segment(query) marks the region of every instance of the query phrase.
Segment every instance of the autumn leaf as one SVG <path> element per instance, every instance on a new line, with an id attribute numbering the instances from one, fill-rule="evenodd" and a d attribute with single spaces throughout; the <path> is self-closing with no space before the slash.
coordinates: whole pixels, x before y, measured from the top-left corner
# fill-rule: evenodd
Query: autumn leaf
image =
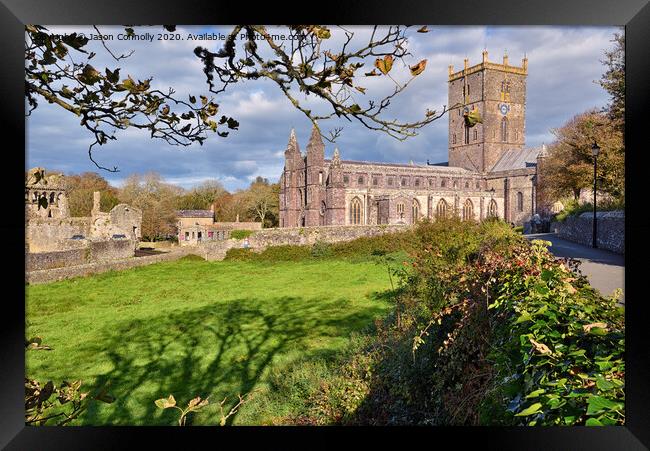
<path id="1" fill-rule="evenodd" d="M 428 29 L 426 25 L 424 26 L 423 26 L 419 29 L 416 31 L 419 33 L 428 33 L 429 30 Z"/>
<path id="2" fill-rule="evenodd" d="M 549 347 L 542 343 L 536 342 L 533 338 L 529 338 L 530 341 L 533 345 L 536 351 L 542 354 L 551 354 L 552 352 L 550 348 Z"/>
<path id="3" fill-rule="evenodd" d="M 363 94 L 365 94 L 366 90 L 367 89 L 362 87 L 356 86 L 355 85 L 355 89 L 362 93 Z"/>
<path id="4" fill-rule="evenodd" d="M 381 74 L 377 72 L 376 69 L 371 70 L 373 71 L 363 74 L 366 76 L 378 76 Z"/>
<path id="5" fill-rule="evenodd" d="M 426 67 L 427 59 L 424 59 L 415 65 L 410 67 L 411 74 L 414 76 L 418 75 L 424 71 Z"/>
<path id="6" fill-rule="evenodd" d="M 393 56 L 391 55 L 386 55 L 383 59 L 379 58 L 376 59 L 375 64 L 375 65 L 380 72 L 385 75 L 389 73 L 392 68 L 393 60 Z"/>
<path id="7" fill-rule="evenodd" d="M 170 107 L 168 105 L 164 105 L 164 107 L 162 109 L 162 114 L 164 115 L 168 115 L 170 111 Z"/>
<path id="8" fill-rule="evenodd" d="M 176 406 L 176 401 L 173 395 L 170 394 L 168 398 L 162 398 L 155 401 L 155 405 L 160 408 L 164 409 Z"/>

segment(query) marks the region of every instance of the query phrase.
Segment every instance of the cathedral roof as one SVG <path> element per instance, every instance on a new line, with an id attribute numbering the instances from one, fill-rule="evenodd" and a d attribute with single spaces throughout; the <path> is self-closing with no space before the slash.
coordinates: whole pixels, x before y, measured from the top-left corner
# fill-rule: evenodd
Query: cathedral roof
<path id="1" fill-rule="evenodd" d="M 533 166 L 536 164 L 538 154 L 542 151 L 542 146 L 538 147 L 534 147 L 521 149 L 510 149 L 503 154 L 492 169 L 491 172 L 506 171 L 506 170 L 521 169 Z"/>
<path id="2" fill-rule="evenodd" d="M 355 166 L 376 166 L 385 167 L 406 168 L 430 171 L 432 172 L 455 173 L 461 173 L 468 174 L 472 172 L 466 169 L 458 167 L 453 167 L 437 165 L 415 164 L 391 163 L 348 160 L 341 160 L 342 165 Z M 332 161 L 326 158 L 325 163 L 329 163 Z"/>

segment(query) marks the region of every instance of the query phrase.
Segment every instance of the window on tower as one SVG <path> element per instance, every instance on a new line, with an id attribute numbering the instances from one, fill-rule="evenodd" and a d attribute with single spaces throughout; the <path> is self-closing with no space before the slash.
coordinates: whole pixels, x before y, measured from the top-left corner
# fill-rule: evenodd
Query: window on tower
<path id="1" fill-rule="evenodd" d="M 476 130 L 474 130 L 474 134 L 473 138 L 475 142 L 478 138 L 478 131 Z"/>
<path id="2" fill-rule="evenodd" d="M 507 142 L 508 134 L 508 122 L 506 117 L 503 117 L 501 123 L 501 141 L 503 142 Z"/>
<path id="3" fill-rule="evenodd" d="M 469 144 L 470 129 L 469 128 L 466 124 L 464 127 L 464 142 L 465 144 Z"/>

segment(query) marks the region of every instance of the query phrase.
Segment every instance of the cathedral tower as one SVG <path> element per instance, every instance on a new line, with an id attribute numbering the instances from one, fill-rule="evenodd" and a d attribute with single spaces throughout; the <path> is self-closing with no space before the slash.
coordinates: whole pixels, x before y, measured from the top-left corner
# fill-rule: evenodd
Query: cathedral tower
<path id="1" fill-rule="evenodd" d="M 449 124 L 449 165 L 479 172 L 489 172 L 504 153 L 511 149 L 523 149 L 525 142 L 525 121 L 527 58 L 523 58 L 521 67 L 509 65 L 508 56 L 504 55 L 502 64 L 488 61 L 488 52 L 484 50 L 481 63 L 470 67 L 468 59 L 464 59 L 464 68 L 460 71 L 454 72 L 453 65 L 449 66 L 448 86 Z M 466 126 L 465 115 L 473 111 L 479 113 L 482 121 L 471 127 Z"/>
<path id="2" fill-rule="evenodd" d="M 305 226 L 314 226 L 325 225 L 326 218 L 325 189 L 324 145 L 318 127 L 314 124 L 306 150 L 305 165 L 306 163 L 306 173 Z"/>
<path id="3" fill-rule="evenodd" d="M 292 128 L 285 153 L 285 164 L 284 171 L 281 177 L 280 196 L 280 227 L 294 227 L 299 226 L 302 219 L 301 215 L 304 209 L 304 161 L 296 138 L 295 131 Z"/>

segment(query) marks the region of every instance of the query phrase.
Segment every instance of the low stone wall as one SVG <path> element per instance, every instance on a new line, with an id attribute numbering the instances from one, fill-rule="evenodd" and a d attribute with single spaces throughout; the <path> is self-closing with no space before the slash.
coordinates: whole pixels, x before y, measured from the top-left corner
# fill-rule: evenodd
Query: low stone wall
<path id="1" fill-rule="evenodd" d="M 27 271 L 40 270 L 44 270 L 69 266 L 73 266 L 88 263 L 89 250 L 85 248 L 67 250 L 36 253 L 27 253 L 25 265 Z"/>
<path id="2" fill-rule="evenodd" d="M 111 260 L 122 259 L 134 256 L 135 243 L 132 240 L 124 239 L 119 240 L 97 241 L 92 241 L 89 243 L 90 255 L 90 261 L 97 261 L 98 262 Z"/>
<path id="3" fill-rule="evenodd" d="M 348 241 L 361 237 L 381 235 L 387 233 L 393 233 L 405 230 L 408 225 L 374 225 L 372 226 L 330 226 L 295 228 L 283 228 L 263 229 L 254 233 L 248 237 L 249 248 L 255 252 L 260 252 L 270 246 L 291 245 L 312 245 L 318 241 L 333 243 L 335 242 Z M 228 239 L 220 241 L 206 241 L 197 246 L 196 254 L 202 256 L 208 261 L 223 260 L 228 250 L 232 248 L 243 248 L 245 240 Z"/>
<path id="4" fill-rule="evenodd" d="M 190 247 L 186 247 L 181 249 L 176 248 L 173 252 L 143 257 L 132 257 L 125 259 L 90 263 L 74 266 L 51 269 L 28 271 L 25 274 L 25 282 L 29 284 L 38 284 L 50 282 L 111 271 L 123 270 L 135 267 L 148 265 L 156 263 L 175 260 L 189 254 L 195 254 L 200 255 L 200 253 L 196 248 Z"/>
<path id="5" fill-rule="evenodd" d="M 612 211 L 608 212 L 597 212 L 597 242 L 598 248 L 609 250 L 620 254 L 624 254 L 625 248 L 625 218 L 624 211 Z M 553 222 L 551 225 L 551 232 L 555 232 L 561 238 L 588 246 L 592 246 L 593 222 L 593 213 L 586 212 L 576 216 L 570 216 L 561 222 Z"/>
<path id="6" fill-rule="evenodd" d="M 369 226 L 329 226 L 294 228 L 284 228 L 264 229 L 251 235 L 249 238 L 250 247 L 261 249 L 271 246 L 284 245 L 312 245 L 318 241 L 333 243 L 343 241 L 349 241 L 357 238 L 373 236 L 402 231 L 407 229 L 408 225 L 371 225 Z"/>
<path id="7" fill-rule="evenodd" d="M 33 253 L 33 252 L 26 253 L 26 271 L 35 271 L 66 267 L 70 267 L 95 262 L 99 262 L 115 260 L 133 257 L 134 253 L 134 242 L 131 240 L 125 239 L 121 240 L 93 241 L 84 240 L 85 246 L 74 249 L 55 251 Z"/>

